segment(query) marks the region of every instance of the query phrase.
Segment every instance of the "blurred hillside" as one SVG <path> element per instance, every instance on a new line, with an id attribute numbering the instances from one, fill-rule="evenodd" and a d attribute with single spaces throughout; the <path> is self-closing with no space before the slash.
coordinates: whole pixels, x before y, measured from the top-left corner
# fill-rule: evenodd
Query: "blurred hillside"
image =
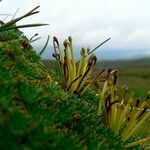
<path id="1" fill-rule="evenodd" d="M 118 81 L 121 86 L 125 86 L 124 85 L 128 86 L 131 90 L 135 91 L 135 96 L 138 97 L 145 98 L 146 93 L 149 89 L 150 91 L 150 58 L 142 58 L 140 59 L 125 60 L 107 61 L 99 61 L 96 66 L 95 71 L 98 71 L 102 69 L 103 68 L 111 68 L 118 69 L 119 73 L 119 79 Z M 54 61 L 50 60 L 44 60 L 42 61 L 47 68 L 54 68 Z"/>
<path id="2" fill-rule="evenodd" d="M 150 59 L 149 57 L 147 58 L 134 59 L 126 60 L 112 60 L 108 61 L 110 60 L 104 61 L 98 61 L 96 66 L 96 70 L 100 68 L 110 68 L 110 67 L 118 69 L 131 68 L 149 68 L 150 66 Z M 54 61 L 52 60 L 42 60 L 42 61 L 46 67 L 50 68 L 54 68 Z"/>
<path id="3" fill-rule="evenodd" d="M 97 67 L 108 68 L 112 67 L 113 68 L 121 68 L 119 69 L 126 68 L 146 68 L 150 67 L 150 58 L 142 58 L 138 59 L 124 60 L 117 60 L 105 61 L 99 62 L 97 63 Z"/>

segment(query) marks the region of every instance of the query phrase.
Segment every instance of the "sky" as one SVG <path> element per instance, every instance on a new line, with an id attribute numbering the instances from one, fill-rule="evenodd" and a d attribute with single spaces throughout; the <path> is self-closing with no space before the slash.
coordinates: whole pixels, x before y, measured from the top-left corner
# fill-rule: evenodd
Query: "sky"
<path id="1" fill-rule="evenodd" d="M 96 53 L 98 55 L 104 55 L 103 59 L 120 59 L 136 57 L 150 56 L 150 0 L 3 0 L 0 4 L 0 14 L 14 14 L 19 7 L 19 11 L 16 16 L 16 17 L 21 15 L 35 7 L 40 5 L 40 13 L 31 17 L 25 19 L 17 24 L 40 23 L 48 23 L 49 26 L 35 28 L 25 29 L 21 29 L 29 38 L 33 36 L 36 32 L 43 38 L 32 45 L 37 48 L 44 46 L 46 39 L 49 34 L 51 38 L 51 40 L 48 47 L 52 47 L 52 37 L 57 36 L 60 41 L 60 43 L 69 36 L 71 35 L 73 39 L 73 43 L 77 53 L 83 47 L 89 47 L 92 49 L 105 40 L 111 36 L 111 40 L 101 47 Z M 45 52 L 44 57 L 50 56 L 48 51 Z M 0 20 L 3 20 L 6 16 L 0 15 Z M 5 21 L 11 20 L 12 16 L 9 16 Z"/>

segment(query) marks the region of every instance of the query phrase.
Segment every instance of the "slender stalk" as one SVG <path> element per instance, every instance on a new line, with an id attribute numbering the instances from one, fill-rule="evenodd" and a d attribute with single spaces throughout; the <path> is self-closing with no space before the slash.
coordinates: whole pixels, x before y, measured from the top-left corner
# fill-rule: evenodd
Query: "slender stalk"
<path id="1" fill-rule="evenodd" d="M 44 46 L 40 52 L 39 55 L 42 55 L 46 48 L 48 44 L 50 38 L 49 34 L 46 42 Z"/>
<path id="2" fill-rule="evenodd" d="M 9 27 L 0 29 L 0 32 L 8 31 L 9 30 L 23 28 L 32 27 L 36 27 L 48 25 L 50 24 L 44 24 L 38 23 L 40 24 L 29 24 L 16 26 Z"/>
<path id="3" fill-rule="evenodd" d="M 92 85 L 97 78 L 106 70 L 104 69 L 99 73 L 97 73 L 99 74 L 92 78 L 94 79 L 84 88 L 84 91 L 83 89 L 81 94 L 85 92 L 91 85 L 92 87 Z"/>
<path id="4" fill-rule="evenodd" d="M 111 39 L 112 38 L 108 38 L 108 39 L 99 44 L 99 45 L 89 52 L 88 55 L 90 55 L 92 53 L 101 46 Z"/>
<path id="5" fill-rule="evenodd" d="M 0 33 L 2 29 L 7 28 L 19 21 L 22 20 L 22 19 L 35 14 L 39 13 L 39 11 L 34 11 L 36 10 L 41 6 L 38 6 L 36 7 L 27 13 L 22 16 L 12 20 L 5 24 L 1 26 L 0 27 Z"/>

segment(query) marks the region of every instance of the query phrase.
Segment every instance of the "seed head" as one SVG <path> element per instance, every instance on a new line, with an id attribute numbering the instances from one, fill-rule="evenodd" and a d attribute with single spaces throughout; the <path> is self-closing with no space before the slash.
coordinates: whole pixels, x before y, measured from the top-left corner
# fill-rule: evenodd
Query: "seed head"
<path id="1" fill-rule="evenodd" d="M 90 68 L 93 64 L 93 61 L 90 57 L 88 60 L 88 65 Z"/>

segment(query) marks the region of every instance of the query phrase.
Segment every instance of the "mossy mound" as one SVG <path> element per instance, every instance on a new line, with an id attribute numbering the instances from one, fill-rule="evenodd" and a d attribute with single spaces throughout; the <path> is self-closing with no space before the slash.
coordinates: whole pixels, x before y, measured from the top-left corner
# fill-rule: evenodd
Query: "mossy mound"
<path id="1" fill-rule="evenodd" d="M 81 97 L 67 93 L 54 81 L 55 75 L 52 71 L 43 66 L 40 61 L 40 56 L 37 54 L 29 43 L 27 38 L 17 29 L 1 33 L 0 34 L 0 140 L 0 149 L 22 149 L 26 150 L 35 149 L 76 149 L 122 149 L 122 143 L 119 137 L 116 137 L 111 130 L 106 128 L 102 125 L 100 116 L 97 115 L 97 105 L 98 99 L 92 92 L 88 92 Z"/>

